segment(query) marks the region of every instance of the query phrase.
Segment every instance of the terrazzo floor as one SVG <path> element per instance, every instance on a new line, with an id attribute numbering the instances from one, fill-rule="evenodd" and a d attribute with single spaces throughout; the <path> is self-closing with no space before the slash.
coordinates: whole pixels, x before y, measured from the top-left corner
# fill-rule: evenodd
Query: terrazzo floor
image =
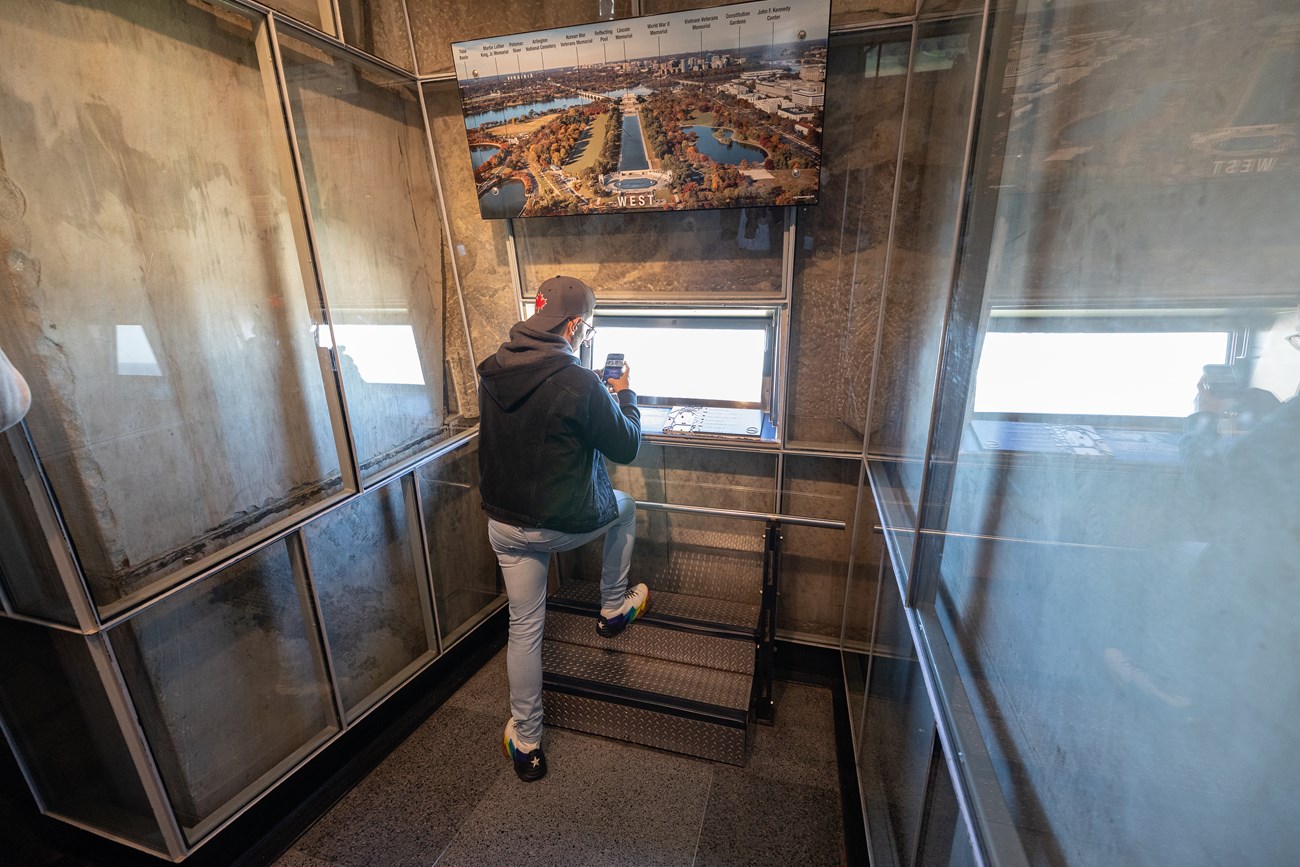
<path id="1" fill-rule="evenodd" d="M 498 747 L 508 710 L 504 648 L 316 823 L 275 863 L 275 867 L 458 867 L 517 864 L 533 867 L 750 867 L 845 864 L 830 689 L 778 681 L 776 726 L 757 726 L 746 767 L 735 767 L 558 729 L 547 730 L 548 777 L 529 785 L 519 782 Z"/>

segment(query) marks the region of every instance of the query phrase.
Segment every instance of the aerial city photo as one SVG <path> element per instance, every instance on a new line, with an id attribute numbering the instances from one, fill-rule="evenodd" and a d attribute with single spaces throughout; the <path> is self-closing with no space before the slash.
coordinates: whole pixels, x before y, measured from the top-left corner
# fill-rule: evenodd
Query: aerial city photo
<path id="1" fill-rule="evenodd" d="M 816 203 L 825 91 L 829 1 L 793 3 L 755 2 L 563 28 L 453 44 L 459 88 L 482 217 L 497 218 Z"/>

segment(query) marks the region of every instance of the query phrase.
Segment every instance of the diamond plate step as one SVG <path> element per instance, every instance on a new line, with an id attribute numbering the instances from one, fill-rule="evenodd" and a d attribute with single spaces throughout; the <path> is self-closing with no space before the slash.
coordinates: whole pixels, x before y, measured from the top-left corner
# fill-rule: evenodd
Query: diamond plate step
<path id="1" fill-rule="evenodd" d="M 664 710 L 675 710 L 688 715 L 743 727 L 748 716 L 753 678 L 747 675 L 639 656 L 614 650 L 593 648 L 556 641 L 544 641 L 542 648 L 544 687 L 563 687 L 595 697 L 626 700 Z"/>
<path id="2" fill-rule="evenodd" d="M 605 650 L 613 650 L 644 657 L 732 672 L 752 677 L 755 665 L 755 644 L 749 639 L 725 638 L 672 629 L 657 628 L 653 624 L 639 621 L 613 639 L 602 638 L 595 630 L 596 618 L 589 614 L 579 614 L 561 610 L 547 612 L 544 639 Z"/>
<path id="3" fill-rule="evenodd" d="M 614 703 L 552 688 L 543 690 L 543 713 L 547 724 L 736 765 L 744 765 L 748 732 L 746 728 L 719 724 L 700 719 L 667 713 L 649 707 Z"/>
<path id="4" fill-rule="evenodd" d="M 692 628 L 712 633 L 753 639 L 757 637 L 760 609 L 757 597 L 752 604 L 680 594 L 658 589 L 651 583 L 649 609 L 640 622 Z M 599 582 L 566 580 L 548 600 L 548 608 L 598 615 L 600 603 Z"/>
<path id="5" fill-rule="evenodd" d="M 644 564 L 646 568 L 636 571 L 651 588 L 679 594 L 747 603 L 757 603 L 761 596 L 763 556 L 761 551 L 732 550 L 727 548 L 701 548 L 675 543 L 668 554 L 667 560 Z"/>

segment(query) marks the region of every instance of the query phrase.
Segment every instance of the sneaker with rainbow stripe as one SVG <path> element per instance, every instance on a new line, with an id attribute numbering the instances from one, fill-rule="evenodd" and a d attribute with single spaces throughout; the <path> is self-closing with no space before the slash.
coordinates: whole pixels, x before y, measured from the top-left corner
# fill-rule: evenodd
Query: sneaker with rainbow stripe
<path id="1" fill-rule="evenodd" d="M 623 603 L 618 608 L 601 610 L 596 629 L 599 635 L 606 638 L 613 638 L 645 613 L 648 608 L 649 592 L 647 587 L 643 582 L 627 589 Z"/>
<path id="2" fill-rule="evenodd" d="M 505 756 L 511 759 L 514 770 L 521 781 L 530 782 L 538 780 L 546 775 L 547 767 L 545 755 L 539 744 L 526 744 L 519 739 L 515 730 L 515 722 L 512 717 L 506 724 L 503 738 L 502 751 Z"/>

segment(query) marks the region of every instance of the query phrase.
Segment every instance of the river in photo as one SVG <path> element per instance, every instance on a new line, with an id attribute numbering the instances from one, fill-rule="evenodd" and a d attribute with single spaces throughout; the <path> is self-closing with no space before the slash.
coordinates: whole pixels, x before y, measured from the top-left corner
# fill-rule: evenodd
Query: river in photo
<path id="1" fill-rule="evenodd" d="M 500 183 L 479 196 L 480 211 L 484 219 L 499 219 L 516 217 L 522 212 L 525 202 L 525 187 L 522 181 L 510 179 Z"/>
<path id="2" fill-rule="evenodd" d="M 497 154 L 501 149 L 498 145 L 491 145 L 477 144 L 470 147 L 473 168 L 477 169 Z"/>
<path id="3" fill-rule="evenodd" d="M 638 116 L 629 114 L 624 116 L 622 123 L 622 134 L 620 158 L 618 168 L 620 172 L 644 170 L 649 170 L 649 164 L 642 137 Z"/>
<path id="4" fill-rule="evenodd" d="M 465 124 L 467 129 L 474 129 L 489 123 L 498 123 L 521 118 L 530 113 L 544 114 L 575 106 L 587 104 L 591 101 L 583 97 L 563 97 L 540 102 L 508 107 L 502 109 L 466 115 Z"/>
<path id="5" fill-rule="evenodd" d="M 761 165 L 766 158 L 766 153 L 758 147 L 737 142 L 723 143 L 714 138 L 715 127 L 695 125 L 684 127 L 685 132 L 694 132 L 698 138 L 696 148 L 715 162 L 721 164 L 738 165 L 744 160 Z"/>

